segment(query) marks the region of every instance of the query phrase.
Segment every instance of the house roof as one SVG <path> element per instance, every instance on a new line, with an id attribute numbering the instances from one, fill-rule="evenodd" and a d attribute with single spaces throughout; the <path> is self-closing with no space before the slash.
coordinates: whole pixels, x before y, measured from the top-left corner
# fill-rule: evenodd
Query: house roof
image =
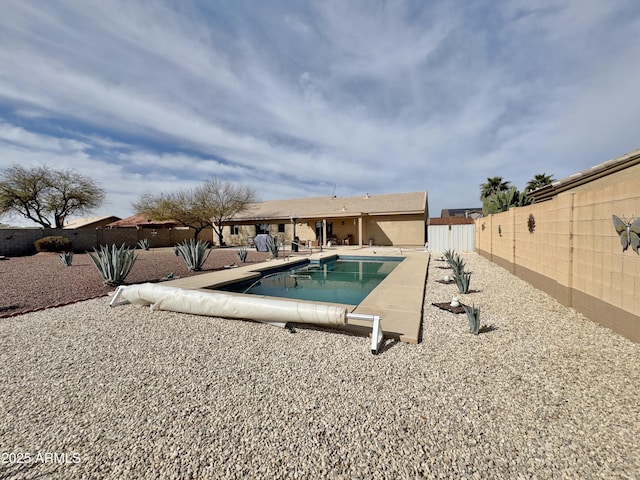
<path id="1" fill-rule="evenodd" d="M 441 211 L 441 217 L 466 217 L 474 213 L 478 213 L 482 214 L 482 207 L 474 207 L 470 208 L 465 208 L 443 209 Z"/>
<path id="2" fill-rule="evenodd" d="M 638 149 L 579 172 L 559 180 L 552 182 L 553 183 L 530 192 L 527 195 L 533 198 L 537 202 L 548 200 L 562 192 L 576 187 L 617 172 L 638 164 L 640 164 L 640 149 Z"/>
<path id="3" fill-rule="evenodd" d="M 63 229 L 72 229 L 87 228 L 95 225 L 97 226 L 111 222 L 120 220 L 120 217 L 112 215 L 108 215 L 104 216 L 98 216 L 83 218 L 76 219 L 65 222 Z"/>
<path id="4" fill-rule="evenodd" d="M 429 219 L 429 225 L 451 225 L 474 224 L 476 219 L 470 216 L 468 217 L 453 216 L 449 217 L 434 217 Z"/>
<path id="5" fill-rule="evenodd" d="M 177 222 L 171 220 L 165 221 L 152 221 L 142 214 L 138 214 L 110 223 L 105 227 L 108 228 L 125 228 L 129 227 L 148 228 L 166 228 L 175 226 Z"/>
<path id="6" fill-rule="evenodd" d="M 283 219 L 288 220 L 294 215 L 298 218 L 342 217 L 366 215 L 413 214 L 427 214 L 427 192 L 404 193 L 373 195 L 366 195 L 354 197 L 315 197 L 268 201 L 252 204 L 246 212 L 233 219 L 239 221 L 274 219 Z"/>

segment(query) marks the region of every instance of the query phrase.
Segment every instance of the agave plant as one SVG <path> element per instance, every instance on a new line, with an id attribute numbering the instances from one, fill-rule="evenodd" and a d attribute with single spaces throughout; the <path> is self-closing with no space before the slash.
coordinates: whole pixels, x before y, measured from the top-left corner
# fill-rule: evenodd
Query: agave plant
<path id="1" fill-rule="evenodd" d="M 467 316 L 468 321 L 470 329 L 470 333 L 478 335 L 480 330 L 480 308 L 474 305 L 470 307 L 463 304 L 463 307 Z"/>
<path id="2" fill-rule="evenodd" d="M 199 240 L 196 242 L 192 239 L 186 240 L 176 246 L 176 251 L 184 260 L 188 268 L 193 271 L 201 271 L 203 265 L 212 251 L 209 247 L 210 245 L 208 241 L 204 241 Z"/>
<path id="3" fill-rule="evenodd" d="M 150 243 L 148 239 L 146 238 L 145 238 L 138 241 L 138 245 L 141 249 L 145 250 L 149 250 L 150 246 Z"/>
<path id="4" fill-rule="evenodd" d="M 450 263 L 450 262 L 453 257 L 455 253 L 455 251 L 450 249 L 444 250 L 442 256 L 444 257 L 446 261 Z"/>
<path id="5" fill-rule="evenodd" d="M 60 257 L 65 266 L 71 266 L 72 264 L 73 256 L 73 252 L 61 252 L 63 253 L 59 253 L 59 257 Z"/>
<path id="6" fill-rule="evenodd" d="M 236 253 L 236 255 L 239 261 L 242 263 L 246 262 L 246 260 L 248 252 L 246 248 L 245 247 L 241 247 Z"/>
<path id="7" fill-rule="evenodd" d="M 277 241 L 278 240 L 271 237 L 268 237 L 266 241 L 266 246 L 269 252 L 270 252 L 271 258 L 278 258 L 279 250 L 279 246 Z"/>
<path id="8" fill-rule="evenodd" d="M 133 250 L 123 244 L 118 249 L 114 243 L 110 246 L 100 246 L 100 250 L 94 249 L 95 254 L 87 252 L 95 265 L 105 284 L 111 286 L 117 286 L 123 284 L 126 277 L 130 272 L 137 258 Z"/>
<path id="9" fill-rule="evenodd" d="M 455 254 L 452 258 L 449 263 L 453 271 L 454 275 L 461 275 L 464 273 L 465 263 L 459 255 Z"/>
<path id="10" fill-rule="evenodd" d="M 453 278 L 458 288 L 459 292 L 465 294 L 469 292 L 469 289 L 471 277 L 471 273 L 462 271 L 462 273 L 454 273 Z"/>

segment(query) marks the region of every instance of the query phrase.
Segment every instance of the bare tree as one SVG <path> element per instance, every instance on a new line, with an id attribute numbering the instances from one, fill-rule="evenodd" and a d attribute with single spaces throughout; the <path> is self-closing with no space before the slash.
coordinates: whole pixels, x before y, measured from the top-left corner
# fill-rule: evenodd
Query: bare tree
<path id="1" fill-rule="evenodd" d="M 0 215 L 11 214 L 17 214 L 33 221 L 47 228 L 62 228 L 66 217 L 73 214 L 85 213 L 100 206 L 105 198 L 105 191 L 96 184 L 91 178 L 82 175 L 72 170 L 55 170 L 47 166 L 42 166 L 27 168 L 17 165 L 12 165 L 3 171 L 0 181 Z"/>
<path id="2" fill-rule="evenodd" d="M 213 178 L 202 185 L 189 190 L 181 190 L 172 193 L 152 194 L 144 194 L 132 205 L 136 211 L 156 220 L 173 220 L 184 226 L 195 229 L 194 238 L 196 239 L 201 231 L 210 226 L 218 236 L 220 246 L 224 245 L 222 230 L 225 223 L 231 220 L 237 215 L 247 210 L 248 205 L 257 201 L 257 194 L 252 188 L 223 181 L 217 178 Z"/>

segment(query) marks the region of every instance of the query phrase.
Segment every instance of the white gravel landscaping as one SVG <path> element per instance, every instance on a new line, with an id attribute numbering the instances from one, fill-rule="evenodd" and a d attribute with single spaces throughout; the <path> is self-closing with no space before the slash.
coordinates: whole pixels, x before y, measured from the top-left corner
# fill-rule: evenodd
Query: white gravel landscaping
<path id="1" fill-rule="evenodd" d="M 482 323 L 493 328 L 477 336 L 469 334 L 466 317 L 435 308 L 430 303 L 450 301 L 457 287 L 436 283 L 446 272 L 432 255 L 426 291 L 422 342 L 416 346 L 388 341 L 381 355 L 371 355 L 367 338 L 297 326 L 296 333 L 257 323 L 192 316 L 134 306 L 109 307 L 106 297 L 0 320 L 0 453 L 0 479 L 295 478 L 443 478 L 640 479 L 640 346 L 588 320 L 476 254 L 462 254 L 472 275 L 471 288 L 480 291 L 459 297 L 463 303 L 480 305 Z"/>

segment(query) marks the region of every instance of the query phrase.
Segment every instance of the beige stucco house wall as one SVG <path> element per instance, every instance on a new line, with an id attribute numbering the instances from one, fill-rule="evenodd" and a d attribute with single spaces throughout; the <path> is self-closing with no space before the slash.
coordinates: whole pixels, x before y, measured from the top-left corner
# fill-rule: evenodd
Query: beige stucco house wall
<path id="1" fill-rule="evenodd" d="M 289 243 L 295 235 L 304 243 L 309 242 L 313 245 L 341 244 L 364 245 L 371 243 L 375 245 L 387 245 L 422 246 L 425 242 L 426 221 L 428 216 L 428 203 L 426 191 L 377 195 L 366 195 L 354 197 L 318 197 L 269 201 L 253 204 L 247 212 L 227 223 L 223 229 L 224 241 L 229 245 L 246 245 L 248 239 L 262 232 L 277 236 Z"/>

